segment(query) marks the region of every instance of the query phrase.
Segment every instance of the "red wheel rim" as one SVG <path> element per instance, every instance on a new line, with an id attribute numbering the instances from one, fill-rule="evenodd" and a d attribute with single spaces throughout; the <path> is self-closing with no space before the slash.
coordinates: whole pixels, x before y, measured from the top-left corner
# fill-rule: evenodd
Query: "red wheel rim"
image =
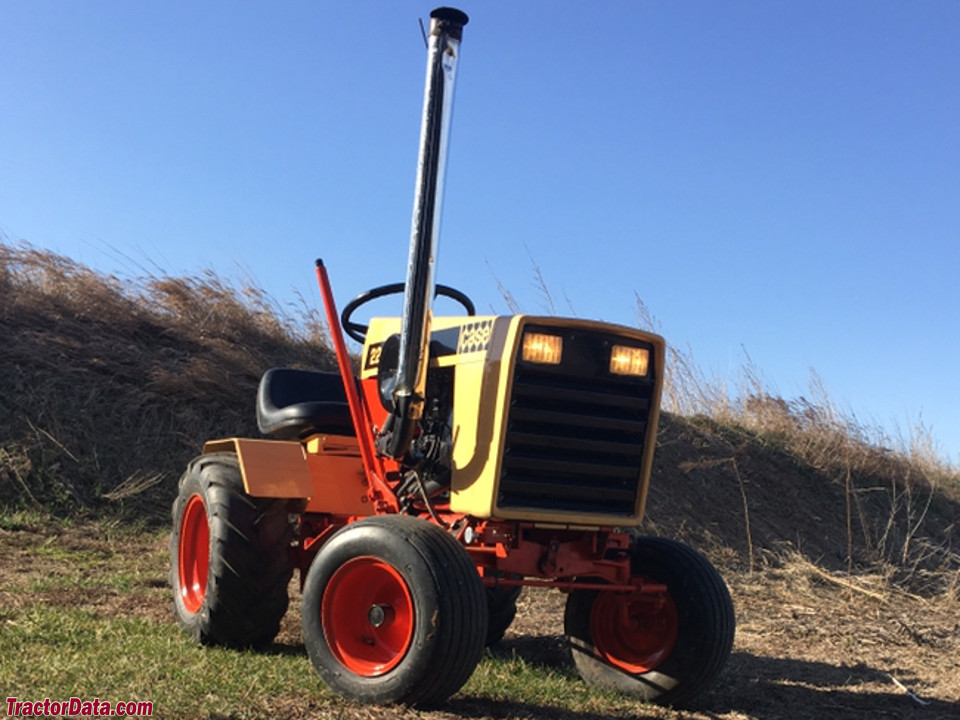
<path id="1" fill-rule="evenodd" d="M 387 562 L 371 556 L 361 556 L 344 563 L 332 576 L 323 594 L 321 611 L 323 628 L 329 648 L 340 663 L 355 674 L 367 677 L 383 676 L 401 662 L 409 647 L 414 633 L 414 608 L 408 585 L 402 575 Z"/>
<path id="2" fill-rule="evenodd" d="M 204 601 L 207 582 L 209 555 L 209 529 L 204 502 L 200 495 L 194 494 L 188 500 L 182 517 L 179 538 L 179 590 L 182 602 L 187 611 L 194 613 L 199 611 Z"/>
<path id="3" fill-rule="evenodd" d="M 668 657 L 675 645 L 678 634 L 678 620 L 676 608 L 669 595 L 658 596 L 647 596 L 600 592 L 595 599 L 591 613 L 590 628 L 594 646 L 599 657 L 609 664 L 633 674 L 645 673 L 657 667 Z"/>

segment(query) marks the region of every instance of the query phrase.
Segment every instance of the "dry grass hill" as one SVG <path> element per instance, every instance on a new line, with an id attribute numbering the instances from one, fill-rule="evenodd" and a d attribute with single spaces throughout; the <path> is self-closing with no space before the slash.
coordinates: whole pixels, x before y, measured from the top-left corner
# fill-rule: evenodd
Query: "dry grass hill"
<path id="1" fill-rule="evenodd" d="M 165 518 L 182 468 L 208 437 L 256 432 L 252 401 L 259 378 L 266 367 L 287 364 L 334 368 L 331 352 L 323 345 L 320 326 L 309 312 L 298 318 L 285 314 L 257 289 L 232 287 L 211 276 L 199 278 L 147 277 L 137 281 L 123 281 L 97 273 L 66 258 L 30 248 L 0 245 L 0 434 L 0 503 L 62 514 L 132 511 L 150 519 Z"/>
<path id="2" fill-rule="evenodd" d="M 725 571 L 738 607 L 740 634 L 724 686 L 715 692 L 713 717 L 826 717 L 873 716 L 870 702 L 902 701 L 902 712 L 930 718 L 954 716 L 960 701 L 958 597 L 960 593 L 960 474 L 930 452 L 922 434 L 912 448 L 890 449 L 826 401 L 788 401 L 767 392 L 750 372 L 741 397 L 732 398 L 710 386 L 681 355 L 674 355 L 668 406 L 661 428 L 645 531 L 684 539 L 706 552 Z M 238 287 L 210 275 L 196 278 L 147 277 L 129 281 L 105 276 L 65 258 L 29 247 L 0 245 L 0 514 L 58 524 L 106 518 L 160 529 L 167 521 L 180 471 L 208 437 L 256 433 L 252 401 L 260 373 L 274 365 L 333 368 L 319 316 L 306 306 L 289 312 L 255 288 Z M 516 651 L 549 662 L 553 651 L 549 641 L 532 648 L 523 637 L 554 634 L 546 601 L 533 603 L 506 641 Z M 512 717 L 528 711 L 474 707 L 469 699 L 436 717 Z M 818 711 L 784 711 L 784 704 L 809 703 L 808 695 L 822 701 Z M 550 710 L 544 716 L 584 719 L 593 715 Z M 812 686 L 830 692 L 824 696 L 795 690 Z M 7 529 L 33 531 L 12 521 Z"/>

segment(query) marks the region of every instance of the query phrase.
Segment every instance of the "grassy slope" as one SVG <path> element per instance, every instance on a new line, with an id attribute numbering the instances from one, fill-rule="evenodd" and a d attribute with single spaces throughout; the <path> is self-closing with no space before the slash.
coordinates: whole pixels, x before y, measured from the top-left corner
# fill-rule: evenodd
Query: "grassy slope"
<path id="1" fill-rule="evenodd" d="M 165 582 L 164 526 L 182 467 L 207 437 L 254 433 L 252 401 L 258 376 L 271 365 L 331 366 L 316 317 L 308 312 L 291 319 L 255 290 L 231 287 L 215 278 L 183 279 L 151 277 L 123 283 L 44 252 L 0 246 L 0 541 L 0 642 L 0 686 L 19 692 L 149 697 L 164 706 L 163 717 L 293 717 L 303 713 L 389 717 L 394 715 L 346 708 L 329 697 L 307 667 L 292 612 L 274 655 L 263 656 L 192 649 L 171 624 Z M 806 694 L 782 689 L 798 678 L 820 677 L 822 688 L 842 693 L 833 704 L 859 712 L 899 694 L 880 671 L 909 668 L 916 679 L 940 649 L 956 657 L 960 633 L 954 621 L 960 559 L 952 549 L 959 510 L 956 473 L 936 462 L 877 449 L 821 406 L 790 404 L 757 391 L 731 411 L 731 403 L 709 417 L 664 417 L 648 510 L 647 531 L 687 539 L 719 562 L 734 589 L 742 628 L 726 685 L 710 699 L 725 717 L 801 717 L 763 699 L 778 692 L 803 705 Z M 526 614 L 499 653 L 486 658 L 460 699 L 436 717 L 595 717 L 606 714 L 673 717 L 589 690 L 573 677 L 559 650 L 557 598 L 528 593 Z M 855 622 L 862 613 L 880 623 L 830 635 L 808 618 L 828 613 Z M 921 681 L 939 702 L 960 700 L 956 682 L 929 675 Z M 878 656 L 855 646 L 876 631 L 892 636 Z"/>
<path id="2" fill-rule="evenodd" d="M 208 437 L 256 433 L 252 399 L 261 373 L 272 365 L 305 364 L 323 368 L 334 367 L 331 353 L 320 342 L 320 325 L 308 312 L 297 325 L 254 288 L 234 288 L 210 276 L 199 279 L 148 277 L 133 283 L 102 276 L 67 259 L 42 252 L 0 246 L 0 439 L 0 502 L 8 506 L 51 511 L 60 515 L 122 510 L 154 520 L 165 518 L 181 470 Z"/>

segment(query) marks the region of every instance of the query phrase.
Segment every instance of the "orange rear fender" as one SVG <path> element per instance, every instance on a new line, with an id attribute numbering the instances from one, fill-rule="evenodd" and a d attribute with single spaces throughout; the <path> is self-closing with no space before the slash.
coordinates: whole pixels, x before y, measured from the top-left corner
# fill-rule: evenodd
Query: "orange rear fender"
<path id="1" fill-rule="evenodd" d="M 302 442 L 237 438 L 206 442 L 203 453 L 232 452 L 238 456 L 245 492 L 254 497 L 290 498 L 308 500 L 306 511 L 344 515 L 368 515 L 374 513 L 368 493 L 368 484 L 356 438 L 330 435 L 316 435 Z"/>

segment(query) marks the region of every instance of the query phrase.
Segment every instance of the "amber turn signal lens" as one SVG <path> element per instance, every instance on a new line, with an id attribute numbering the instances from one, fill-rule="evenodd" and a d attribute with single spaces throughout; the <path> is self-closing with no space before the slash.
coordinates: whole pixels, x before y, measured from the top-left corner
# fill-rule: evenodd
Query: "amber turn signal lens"
<path id="1" fill-rule="evenodd" d="M 614 345 L 611 351 L 610 364 L 610 372 L 619 375 L 646 376 L 649 368 L 649 350 L 644 348 Z"/>
<path id="2" fill-rule="evenodd" d="M 559 364 L 562 356 L 562 337 L 541 333 L 525 333 L 523 338 L 522 357 L 524 361 L 547 364 Z"/>

